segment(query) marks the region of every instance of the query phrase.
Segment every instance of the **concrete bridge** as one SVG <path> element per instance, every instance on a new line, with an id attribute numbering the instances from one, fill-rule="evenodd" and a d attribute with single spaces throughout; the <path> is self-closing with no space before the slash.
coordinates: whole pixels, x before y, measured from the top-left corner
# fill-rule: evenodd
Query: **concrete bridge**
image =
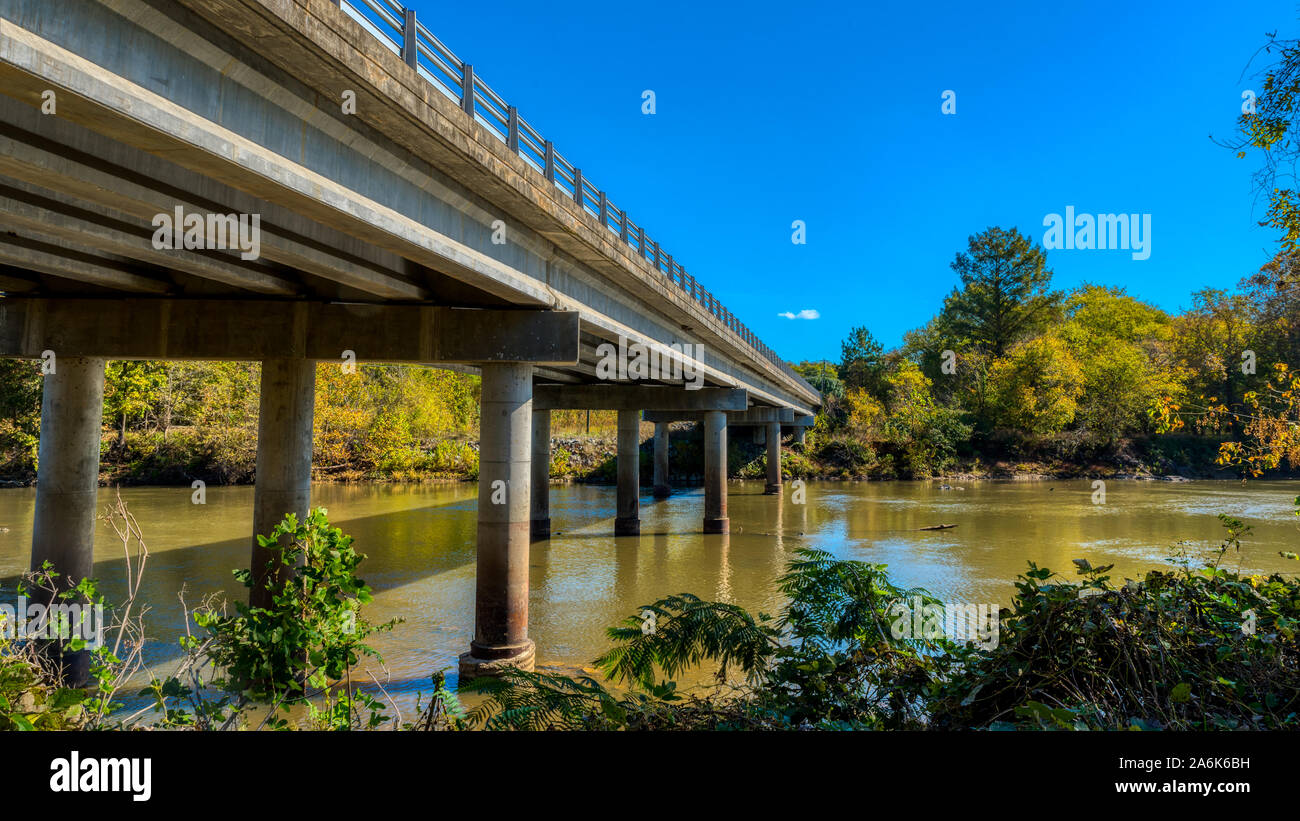
<path id="1" fill-rule="evenodd" d="M 460 668 L 466 677 L 533 662 L 527 615 L 529 540 L 549 535 L 547 492 L 551 408 L 618 410 L 618 534 L 639 532 L 637 454 L 641 416 L 655 423 L 655 493 L 667 493 L 667 421 L 693 418 L 705 426 L 705 532 L 726 532 L 726 446 L 728 425 L 760 425 L 769 447 L 768 491 L 779 492 L 781 432 L 810 425 L 820 397 L 620 207 L 406 9 L 386 0 L 0 0 L 0 356 L 45 360 L 32 565 L 48 560 L 70 580 L 90 576 L 106 359 L 259 360 L 262 372 L 253 533 L 267 534 L 286 513 L 309 509 L 315 368 L 318 362 L 407 363 L 467 369 L 482 375 L 476 628 Z M 611 351 L 672 367 L 608 369 Z M 267 557 L 253 539 L 252 568 L 264 568 Z"/>

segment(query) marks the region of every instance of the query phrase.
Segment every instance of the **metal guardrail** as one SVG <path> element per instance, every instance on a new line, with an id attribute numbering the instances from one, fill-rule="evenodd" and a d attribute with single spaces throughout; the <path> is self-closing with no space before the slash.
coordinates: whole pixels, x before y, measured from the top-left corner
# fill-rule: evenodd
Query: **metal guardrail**
<path id="1" fill-rule="evenodd" d="M 497 135 L 508 147 L 540 171 L 586 212 L 598 218 L 602 226 L 611 231 L 697 303 L 723 323 L 763 357 L 803 384 L 808 384 L 692 276 L 685 269 L 620 208 L 585 176 L 582 170 L 567 159 L 511 106 L 476 75 L 472 65 L 458 58 L 416 18 L 415 10 L 406 8 L 393 0 L 334 0 L 349 14 L 478 122 Z"/>

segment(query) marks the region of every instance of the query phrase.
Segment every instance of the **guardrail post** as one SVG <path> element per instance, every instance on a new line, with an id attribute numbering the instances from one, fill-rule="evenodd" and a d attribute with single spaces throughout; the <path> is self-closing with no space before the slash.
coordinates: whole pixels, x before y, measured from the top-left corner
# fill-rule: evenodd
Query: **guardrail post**
<path id="1" fill-rule="evenodd" d="M 402 59 L 413 68 L 418 68 L 418 47 L 416 13 L 414 9 L 405 9 L 403 28 Z"/>
<path id="2" fill-rule="evenodd" d="M 574 196 L 574 200 L 579 206 L 581 210 L 585 210 L 585 196 L 583 188 L 583 177 L 581 169 L 575 167 L 573 176 Z"/>
<path id="3" fill-rule="evenodd" d="M 519 120 L 517 108 L 511 104 L 508 108 L 508 146 L 512 152 L 519 153 Z"/>
<path id="4" fill-rule="evenodd" d="M 624 243 L 629 244 L 630 240 L 627 214 L 626 210 L 622 210 L 620 217 L 621 231 L 621 238 Z"/>
<path id="5" fill-rule="evenodd" d="M 461 105 L 463 110 L 473 118 L 475 114 L 475 102 L 474 71 L 471 64 L 465 63 L 462 68 L 462 96 Z"/>
<path id="6" fill-rule="evenodd" d="M 599 216 L 602 227 L 607 227 L 608 221 L 608 205 L 607 196 L 604 191 L 599 191 Z"/>
<path id="7" fill-rule="evenodd" d="M 551 182 L 555 182 L 555 154 L 553 144 L 550 140 L 546 140 L 544 144 L 544 171 L 546 179 Z"/>
<path id="8" fill-rule="evenodd" d="M 643 226 L 638 226 L 638 254 L 644 259 L 646 255 L 646 251 L 645 234 Z"/>
<path id="9" fill-rule="evenodd" d="M 673 278 L 674 268 L 673 258 L 672 255 L 667 255 L 667 268 L 668 276 L 670 280 Z"/>
<path id="10" fill-rule="evenodd" d="M 660 260 L 661 260 L 659 243 L 655 240 L 653 243 L 653 263 L 656 271 L 660 270 Z"/>

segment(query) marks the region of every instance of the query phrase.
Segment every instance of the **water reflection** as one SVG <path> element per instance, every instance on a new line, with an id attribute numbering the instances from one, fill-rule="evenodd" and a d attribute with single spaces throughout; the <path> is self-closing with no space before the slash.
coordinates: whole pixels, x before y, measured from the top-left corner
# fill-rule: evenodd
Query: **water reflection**
<path id="1" fill-rule="evenodd" d="M 552 489 L 553 538 L 534 545 L 531 554 L 531 634 L 537 643 L 539 664 L 581 668 L 608 647 L 604 631 L 663 595 L 687 592 L 774 614 L 782 604 L 774 583 L 797 548 L 815 546 L 844 557 L 888 564 L 897 584 L 926 587 L 942 598 L 973 602 L 1007 602 L 1014 591 L 1012 580 L 1030 561 L 1067 573 L 1074 558 L 1116 564 L 1117 579 L 1163 565 L 1171 542 L 1189 539 L 1205 550 L 1218 544 L 1222 532 L 1215 515 L 1225 511 L 1255 526 L 1240 556 L 1226 556 L 1225 565 L 1256 571 L 1298 572 L 1300 567 L 1276 554 L 1300 546 L 1300 520 L 1292 514 L 1296 482 L 1109 482 L 1106 505 L 1093 505 L 1089 481 L 965 482 L 945 491 L 939 483 L 808 483 L 805 504 L 796 504 L 790 486 L 779 496 L 763 495 L 763 482 L 730 484 L 731 535 L 701 535 L 702 489 L 686 489 L 664 500 L 642 497 L 642 536 L 613 537 L 614 488 L 560 485 Z M 319 485 L 314 498 L 368 557 L 361 570 L 377 596 L 368 616 L 376 623 L 400 616 L 405 623 L 376 641 L 395 682 L 389 692 L 413 694 L 436 669 L 452 668 L 472 635 L 476 488 L 468 485 Z M 121 493 L 146 533 L 150 554 L 143 597 L 151 604 L 148 663 L 161 672 L 174 662 L 183 614 L 176 593 L 186 589 L 189 602 L 216 591 L 243 597 L 229 571 L 247 561 L 252 488 L 209 488 L 206 506 L 192 505 L 189 488 L 129 488 Z M 6 488 L 0 495 L 0 599 L 12 601 L 14 579 L 28 564 L 34 490 Z M 121 594 L 124 563 L 110 529 L 102 525 L 96 545 L 96 572 L 111 599 Z M 917 529 L 941 523 L 958 525 L 942 532 Z M 101 507 L 110 503 L 114 490 L 101 489 Z"/>

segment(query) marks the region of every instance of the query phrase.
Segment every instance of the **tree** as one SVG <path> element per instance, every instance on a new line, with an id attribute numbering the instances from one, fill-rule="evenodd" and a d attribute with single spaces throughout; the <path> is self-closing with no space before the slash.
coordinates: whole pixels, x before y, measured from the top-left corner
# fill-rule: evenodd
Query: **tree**
<path id="1" fill-rule="evenodd" d="M 995 408 L 1000 422 L 1007 427 L 1027 433 L 1046 434 L 1059 432 L 1073 421 L 1077 407 L 1077 401 L 1083 389 L 1083 374 L 1079 365 L 1066 346 L 1059 338 L 1047 336 L 1021 343 L 1005 357 L 995 360 L 990 369 L 989 378 Z"/>
<path id="2" fill-rule="evenodd" d="M 1256 273 L 1242 281 L 1241 288 L 1248 302 L 1255 331 L 1253 346 L 1261 363 L 1285 362 L 1292 367 L 1300 366 L 1300 256 L 1280 252 Z"/>
<path id="3" fill-rule="evenodd" d="M 0 359 L 0 465 L 8 470 L 29 471 L 34 467 L 37 453 L 42 390 L 40 363 L 34 360 L 16 360 Z"/>
<path id="4" fill-rule="evenodd" d="M 1012 344 L 1046 325 L 1060 300 L 1049 291 L 1052 273 L 1046 266 L 1046 252 L 1014 228 L 1008 230 L 992 227 L 968 238 L 968 252 L 958 253 L 950 268 L 960 276 L 961 284 L 946 300 L 940 318 L 945 328 L 956 338 L 996 357 L 1003 356 Z"/>
<path id="5" fill-rule="evenodd" d="M 878 396 L 882 385 L 884 370 L 883 349 L 867 328 L 860 326 L 852 329 L 848 337 L 841 345 L 842 355 L 839 370 L 839 376 L 847 388 L 862 388 Z"/>
<path id="6" fill-rule="evenodd" d="M 1239 436 L 1242 428 L 1240 420 L 1235 414 L 1241 410 L 1241 399 L 1246 390 L 1262 381 L 1263 376 L 1243 372 L 1243 355 L 1252 348 L 1248 341 L 1253 334 L 1248 302 L 1245 296 L 1218 289 L 1206 288 L 1194 294 L 1193 307 L 1178 318 L 1174 325 L 1174 344 L 1176 353 L 1189 373 L 1189 391 L 1197 407 L 1202 410 L 1222 404 L 1231 414 L 1204 417 L 1212 421 L 1229 421 L 1234 434 Z"/>
<path id="7" fill-rule="evenodd" d="M 1250 148 L 1260 149 L 1265 165 L 1254 174 L 1257 192 L 1268 194 L 1270 203 L 1266 223 L 1280 231 L 1283 250 L 1289 254 L 1300 253 L 1300 194 L 1293 188 L 1297 162 L 1300 158 L 1300 40 L 1277 40 L 1274 32 L 1262 49 L 1262 53 L 1279 55 L 1277 62 L 1262 73 L 1258 86 L 1261 90 L 1252 108 L 1244 106 L 1239 121 L 1240 138 L 1224 145 L 1236 150 L 1238 158 L 1245 158 Z M 1279 175 L 1291 184 L 1278 183 Z"/>
<path id="8" fill-rule="evenodd" d="M 1165 396 L 1182 397 L 1182 372 L 1172 364 L 1169 348 L 1172 331 L 1169 317 L 1159 309 L 1128 296 L 1122 288 L 1083 285 L 1071 294 L 1064 306 L 1065 320 L 1056 332 L 1081 366 L 1084 389 L 1079 400 L 1076 419 L 1090 432 L 1112 439 L 1149 427 L 1148 412 Z"/>
<path id="9" fill-rule="evenodd" d="M 842 398 L 845 394 L 845 385 L 838 377 L 838 370 L 828 362 L 823 361 L 817 362 L 805 361 L 790 367 L 825 397 L 835 397 Z"/>
<path id="10" fill-rule="evenodd" d="M 114 361 L 107 363 L 105 376 L 104 415 L 120 424 L 118 443 L 123 445 L 130 420 L 146 421 L 150 416 L 157 417 L 156 410 L 160 402 L 167 379 L 168 364 L 164 362 L 138 361 Z"/>

